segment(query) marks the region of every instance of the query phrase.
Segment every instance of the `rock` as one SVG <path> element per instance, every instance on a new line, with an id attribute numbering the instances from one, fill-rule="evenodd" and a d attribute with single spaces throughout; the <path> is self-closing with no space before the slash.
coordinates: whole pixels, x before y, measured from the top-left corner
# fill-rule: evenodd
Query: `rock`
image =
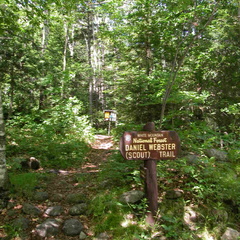
<path id="1" fill-rule="evenodd" d="M 133 191 L 126 192 L 120 196 L 119 201 L 122 203 L 127 203 L 125 204 L 132 203 L 136 203 L 140 201 L 144 196 L 144 192 L 136 190 L 131 190 Z"/>
<path id="2" fill-rule="evenodd" d="M 69 219 L 65 221 L 63 227 L 63 231 L 65 235 L 70 236 L 74 236 L 79 235 L 82 230 L 83 230 L 83 226 L 80 221 L 79 221 L 76 219 Z"/>
<path id="3" fill-rule="evenodd" d="M 225 232 L 221 238 L 221 240 L 238 240 L 240 237 L 240 233 L 237 231 L 231 228 L 227 228 Z"/>
<path id="4" fill-rule="evenodd" d="M 227 161 L 227 153 L 224 151 L 216 149 L 208 149 L 204 150 L 205 155 L 210 158 L 213 157 L 218 161 Z"/>
<path id="5" fill-rule="evenodd" d="M 30 157 L 29 159 L 24 159 L 26 160 L 21 161 L 21 163 L 20 163 L 22 168 L 25 169 L 31 169 L 36 170 L 40 168 L 40 161 L 34 157 Z"/>
<path id="6" fill-rule="evenodd" d="M 84 214 L 86 212 L 87 208 L 87 204 L 85 203 L 80 203 L 82 204 L 78 204 L 74 206 L 69 209 L 69 214 L 73 216 L 78 215 Z"/>
<path id="7" fill-rule="evenodd" d="M 9 199 L 9 192 L 5 190 L 2 188 L 0 188 L 0 213 L 3 208 L 7 208 L 8 207 Z M 0 180 L 1 182 L 1 178 Z"/>
<path id="8" fill-rule="evenodd" d="M 49 197 L 48 193 L 46 192 L 36 192 L 34 196 L 33 195 L 34 200 L 39 201 L 46 201 Z"/>
<path id="9" fill-rule="evenodd" d="M 167 191 L 165 196 L 167 200 L 168 199 L 176 199 L 182 197 L 182 193 L 183 195 L 182 191 L 176 190 L 170 190 L 168 191 Z"/>
<path id="10" fill-rule="evenodd" d="M 77 193 L 73 194 L 69 194 L 66 199 L 67 202 L 70 203 L 76 204 L 79 203 L 84 203 L 86 202 L 86 198 L 87 197 L 83 196 L 84 195 L 80 193 Z"/>
<path id="11" fill-rule="evenodd" d="M 87 235 L 83 232 L 81 232 L 79 236 L 79 239 L 82 240 L 83 240 L 87 238 Z"/>
<path id="12" fill-rule="evenodd" d="M 194 154 L 190 154 L 186 156 L 185 157 L 187 161 L 187 164 L 192 165 L 198 165 L 199 163 L 199 156 Z"/>
<path id="13" fill-rule="evenodd" d="M 95 240 L 106 240 L 110 239 L 110 237 L 105 231 L 104 233 L 100 233 L 96 238 L 93 239 Z"/>
<path id="14" fill-rule="evenodd" d="M 199 220 L 199 215 L 192 207 L 188 206 L 184 207 L 184 214 L 183 218 L 184 222 L 189 229 L 193 231 L 197 230 L 197 228 L 196 224 Z"/>
<path id="15" fill-rule="evenodd" d="M 50 216 L 57 216 L 61 215 L 64 211 L 63 207 L 61 206 L 52 206 L 54 207 L 50 207 L 45 211 L 45 215 L 46 214 Z"/>
<path id="16" fill-rule="evenodd" d="M 62 194 L 56 193 L 57 194 L 52 194 L 54 195 L 50 196 L 51 201 L 54 202 L 58 202 L 62 201 L 64 196 Z"/>
<path id="17" fill-rule="evenodd" d="M 41 214 L 41 210 L 33 205 L 28 203 L 24 203 L 23 206 L 22 210 L 25 214 L 36 216 Z"/>
<path id="18" fill-rule="evenodd" d="M 227 222 L 229 215 L 228 217 L 228 212 L 222 209 L 214 209 L 213 208 L 212 213 L 217 221 L 226 222 Z"/>
<path id="19" fill-rule="evenodd" d="M 36 231 L 38 235 L 42 237 L 51 236 L 57 235 L 59 231 L 60 225 L 58 221 L 54 219 L 47 219 L 46 221 L 41 224 L 37 226 Z"/>
<path id="20" fill-rule="evenodd" d="M 18 215 L 18 213 L 15 209 L 11 209 L 7 211 L 7 214 L 9 217 L 13 217 Z"/>
<path id="21" fill-rule="evenodd" d="M 23 230 L 26 230 L 29 226 L 30 221 L 26 218 L 22 217 L 18 217 L 20 218 L 15 219 L 12 224 L 15 228 Z"/>

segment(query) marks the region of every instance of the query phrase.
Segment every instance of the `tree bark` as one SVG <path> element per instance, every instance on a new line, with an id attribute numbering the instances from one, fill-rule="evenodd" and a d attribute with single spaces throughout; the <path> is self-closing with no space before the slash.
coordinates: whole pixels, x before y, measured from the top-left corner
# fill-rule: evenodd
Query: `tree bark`
<path id="1" fill-rule="evenodd" d="M 0 189 L 5 189 L 7 184 L 7 172 L 6 163 L 5 148 L 6 150 L 5 143 L 5 136 L 4 119 L 2 106 L 1 91 L 0 89 Z"/>
<path id="2" fill-rule="evenodd" d="M 69 27 L 67 22 L 66 21 L 64 25 L 65 37 L 64 45 L 63 58 L 63 72 L 67 71 L 66 70 L 67 62 L 67 50 L 69 39 L 69 35 L 68 37 L 69 31 Z M 62 81 L 61 97 L 63 100 L 65 96 L 65 78 L 63 78 Z"/>
<path id="3" fill-rule="evenodd" d="M 48 37 L 49 33 L 48 22 L 46 19 L 43 24 L 42 32 L 41 53 L 41 58 L 44 58 L 44 54 L 48 44 Z M 45 86 L 40 86 L 39 91 L 39 110 L 40 110 L 44 109 L 44 102 L 46 99 L 46 94 L 44 93 L 46 88 Z M 44 76 L 45 71 L 44 66 L 45 65 L 42 65 L 41 70 L 42 75 Z"/>

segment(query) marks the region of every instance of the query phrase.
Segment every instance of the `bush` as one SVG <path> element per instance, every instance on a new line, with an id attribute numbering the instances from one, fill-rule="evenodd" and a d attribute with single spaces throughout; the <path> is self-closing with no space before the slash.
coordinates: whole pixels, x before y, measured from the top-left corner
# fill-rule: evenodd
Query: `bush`
<path id="1" fill-rule="evenodd" d="M 30 115 L 22 116 L 15 116 L 12 120 L 8 122 L 6 127 L 7 133 L 7 145 L 8 163 L 13 165 L 18 157 L 35 157 L 41 161 L 42 166 L 49 167 L 66 168 L 80 163 L 84 161 L 85 154 L 88 152 L 89 148 L 88 144 L 93 138 L 93 130 L 88 121 L 86 116 L 80 114 L 81 104 L 70 98 L 64 105 L 64 103 L 57 105 L 51 109 L 45 110 L 39 113 L 34 113 Z"/>

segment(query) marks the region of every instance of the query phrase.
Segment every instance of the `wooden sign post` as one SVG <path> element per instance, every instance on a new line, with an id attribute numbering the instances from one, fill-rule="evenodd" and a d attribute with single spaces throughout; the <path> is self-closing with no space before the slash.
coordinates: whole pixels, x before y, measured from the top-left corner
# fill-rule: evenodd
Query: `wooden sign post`
<path id="1" fill-rule="evenodd" d="M 158 197 L 157 174 L 157 167 L 156 160 L 172 159 L 176 159 L 176 158 L 180 151 L 180 141 L 178 136 L 175 131 L 155 131 L 155 127 L 154 123 L 148 123 L 144 126 L 143 131 L 137 132 L 138 131 L 125 132 L 122 137 L 120 141 L 120 151 L 123 157 L 128 160 L 144 160 L 145 182 L 145 187 L 146 197 L 148 201 L 148 207 L 149 211 L 147 215 L 147 223 L 153 225 L 155 221 L 154 222 L 154 217 L 156 216 L 158 208 Z"/>
<path id="2" fill-rule="evenodd" d="M 104 110 L 104 120 L 109 122 L 108 127 L 108 135 L 110 135 L 111 129 L 111 122 L 115 122 L 115 124 L 117 120 L 117 116 L 116 111 L 112 110 Z"/>

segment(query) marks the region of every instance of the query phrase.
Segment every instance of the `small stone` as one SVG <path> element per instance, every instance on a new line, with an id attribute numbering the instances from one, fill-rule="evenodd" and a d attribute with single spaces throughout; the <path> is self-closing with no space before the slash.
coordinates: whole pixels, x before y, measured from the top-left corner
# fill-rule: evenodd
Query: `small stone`
<path id="1" fill-rule="evenodd" d="M 182 197 L 182 191 L 176 190 L 170 190 L 168 191 L 167 191 L 165 196 L 167 200 L 168 199 L 176 199 Z"/>
<path id="2" fill-rule="evenodd" d="M 110 236 L 105 232 L 101 233 L 97 236 L 98 237 L 93 239 L 95 240 L 106 240 L 110 239 Z"/>
<path id="3" fill-rule="evenodd" d="M 47 215 L 52 216 L 57 216 L 61 215 L 64 211 L 63 207 L 61 206 L 52 206 L 54 207 L 49 207 L 45 212 Z"/>
<path id="4" fill-rule="evenodd" d="M 49 197 L 48 193 L 46 192 L 38 192 L 34 195 L 33 199 L 34 197 L 34 200 L 39 201 L 46 201 Z"/>
<path id="5" fill-rule="evenodd" d="M 133 204 L 138 202 L 144 197 L 144 193 L 141 191 L 135 190 L 131 190 L 133 191 L 126 192 L 120 196 L 119 201 L 122 203 L 133 203 Z"/>
<path id="6" fill-rule="evenodd" d="M 74 236 L 79 235 L 82 230 L 83 230 L 83 226 L 80 221 L 79 221 L 76 219 L 69 219 L 65 221 L 63 227 L 63 231 L 65 235 L 70 236 Z"/>
<path id="7" fill-rule="evenodd" d="M 59 222 L 57 220 L 53 219 L 49 219 L 47 220 L 38 226 L 37 225 L 36 232 L 37 232 L 39 236 L 44 237 L 49 236 L 53 236 L 57 234 L 58 234 L 60 226 Z"/>
<path id="8" fill-rule="evenodd" d="M 22 210 L 25 214 L 32 215 L 36 216 L 41 214 L 41 210 L 33 205 L 28 203 L 24 203 L 23 206 Z"/>
<path id="9" fill-rule="evenodd" d="M 80 203 L 82 204 L 78 204 L 74 206 L 69 209 L 69 214 L 73 216 L 80 215 L 85 213 L 87 209 L 87 204 L 85 203 Z"/>
<path id="10" fill-rule="evenodd" d="M 18 213 L 16 210 L 12 209 L 11 209 L 7 211 L 7 215 L 10 217 L 12 217 L 19 214 Z"/>
<path id="11" fill-rule="evenodd" d="M 82 231 L 79 236 L 79 239 L 82 240 L 83 240 L 87 238 L 87 235 Z"/>
<path id="12" fill-rule="evenodd" d="M 26 218 L 22 217 L 20 217 L 16 219 L 13 221 L 13 226 L 17 228 L 17 229 L 26 230 L 29 226 L 30 221 Z"/>
<path id="13" fill-rule="evenodd" d="M 227 228 L 225 232 L 221 238 L 221 240 L 238 240 L 240 237 L 240 233 L 238 231 L 231 228 Z"/>
<path id="14" fill-rule="evenodd" d="M 79 193 L 74 193 L 76 194 L 71 194 L 67 196 L 66 201 L 69 203 L 77 204 L 78 203 L 84 203 L 86 202 L 86 198 L 83 194 Z"/>
<path id="15" fill-rule="evenodd" d="M 53 194 L 50 198 L 52 202 L 59 202 L 63 200 L 64 196 L 62 194 L 56 193 L 57 194 Z"/>

